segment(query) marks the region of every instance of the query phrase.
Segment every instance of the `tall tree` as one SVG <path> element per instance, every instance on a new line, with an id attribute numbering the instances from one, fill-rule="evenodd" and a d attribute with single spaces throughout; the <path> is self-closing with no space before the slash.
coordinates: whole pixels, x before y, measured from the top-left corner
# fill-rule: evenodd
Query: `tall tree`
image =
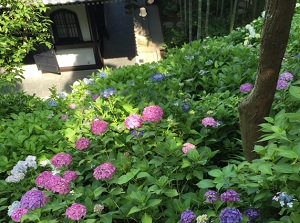
<path id="1" fill-rule="evenodd" d="M 205 27 L 205 35 L 208 36 L 208 32 L 209 20 L 210 6 L 210 0 L 207 0 L 206 12 Z"/>
<path id="2" fill-rule="evenodd" d="M 258 66 L 256 82 L 252 91 L 239 105 L 240 127 L 242 140 L 242 144 L 245 156 L 248 161 L 251 161 L 257 157 L 257 154 L 253 151 L 254 147 L 258 140 L 263 135 L 259 128 L 259 125 L 264 122 L 264 117 L 268 116 L 271 108 L 275 93 L 277 83 L 282 61 L 287 45 L 293 14 L 295 8 L 296 0 L 268 0 L 266 8 L 266 13 L 262 31 L 259 62 Z"/>
<path id="3" fill-rule="evenodd" d="M 193 38 L 192 37 L 192 31 L 193 21 L 193 17 L 192 15 L 193 9 L 192 5 L 193 1 L 191 0 L 189 0 L 188 12 L 189 18 L 188 16 L 189 20 L 188 18 L 189 30 L 188 28 L 189 32 L 189 36 L 188 34 L 189 38 L 189 42 L 191 42 Z"/>
<path id="4" fill-rule="evenodd" d="M 234 4 L 233 4 L 230 16 L 230 22 L 229 33 L 231 33 L 234 27 L 235 18 L 236 16 L 237 4 L 238 0 L 234 0 Z"/>
<path id="5" fill-rule="evenodd" d="M 201 39 L 202 23 L 202 0 L 198 0 L 198 14 L 197 29 L 197 37 L 195 38 L 200 39 Z"/>

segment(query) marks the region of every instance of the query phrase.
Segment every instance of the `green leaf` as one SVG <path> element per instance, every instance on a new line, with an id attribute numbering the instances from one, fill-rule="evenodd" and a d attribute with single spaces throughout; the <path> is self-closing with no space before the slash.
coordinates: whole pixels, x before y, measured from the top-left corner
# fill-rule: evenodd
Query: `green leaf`
<path id="1" fill-rule="evenodd" d="M 183 169 L 188 167 L 191 166 L 191 162 L 188 160 L 184 158 L 183 157 L 181 168 Z"/>
<path id="2" fill-rule="evenodd" d="M 145 212 L 141 220 L 142 222 L 143 223 L 152 223 L 152 217 L 146 213 Z"/>
<path id="3" fill-rule="evenodd" d="M 101 195 L 102 193 L 107 191 L 107 189 L 103 187 L 99 187 L 95 189 L 94 192 L 94 196 L 95 198 Z"/>
<path id="4" fill-rule="evenodd" d="M 163 192 L 167 197 L 173 197 L 178 196 L 178 193 L 176 189 L 164 189 Z"/>
<path id="5" fill-rule="evenodd" d="M 279 156 L 285 157 L 291 159 L 299 159 L 299 157 L 297 153 L 293 151 L 289 150 L 282 149 L 278 149 L 279 152 L 278 153 Z"/>
<path id="6" fill-rule="evenodd" d="M 271 163 L 263 163 L 259 165 L 258 168 L 263 174 L 267 174 L 272 175 L 272 171 L 271 167 L 274 165 Z"/>
<path id="7" fill-rule="evenodd" d="M 154 207 L 160 204 L 162 200 L 160 199 L 150 199 L 149 201 L 148 199 L 147 206 L 146 204 L 147 208 L 152 207 Z"/>
<path id="8" fill-rule="evenodd" d="M 218 169 L 214 169 L 210 171 L 209 170 L 208 174 L 213 177 L 220 177 L 222 175 L 222 171 Z"/>
<path id="9" fill-rule="evenodd" d="M 128 213 L 128 215 L 141 211 L 141 208 L 137 207 L 138 206 L 133 206 Z"/>
<path id="10" fill-rule="evenodd" d="M 300 87 L 295 86 L 291 85 L 289 88 L 289 91 L 292 96 L 298 99 L 300 99 Z"/>
<path id="11" fill-rule="evenodd" d="M 205 188 L 203 189 L 207 188 L 211 188 L 215 186 L 214 182 L 212 182 L 214 181 L 209 179 L 205 179 L 196 184 L 199 188 Z"/>

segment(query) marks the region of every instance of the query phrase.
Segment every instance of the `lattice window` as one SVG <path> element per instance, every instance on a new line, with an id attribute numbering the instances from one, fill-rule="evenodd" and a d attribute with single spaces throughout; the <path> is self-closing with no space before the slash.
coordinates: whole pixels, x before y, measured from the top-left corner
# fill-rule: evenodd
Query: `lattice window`
<path id="1" fill-rule="evenodd" d="M 76 13 L 66 9 L 60 9 L 51 13 L 49 17 L 53 20 L 52 29 L 56 45 L 57 44 L 79 43 L 82 42 L 82 36 L 78 20 Z"/>

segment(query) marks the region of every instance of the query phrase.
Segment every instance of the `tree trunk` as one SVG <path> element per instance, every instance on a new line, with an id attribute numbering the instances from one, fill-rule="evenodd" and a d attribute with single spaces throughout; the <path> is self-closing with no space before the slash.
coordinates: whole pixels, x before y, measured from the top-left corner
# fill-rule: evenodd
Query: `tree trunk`
<path id="1" fill-rule="evenodd" d="M 189 25 L 189 42 L 193 41 L 192 40 L 192 24 L 193 26 L 192 21 L 192 10 L 193 12 L 192 7 L 192 0 L 189 0 L 189 5 L 188 9 L 189 13 L 188 11 L 189 18 L 188 16 L 189 20 L 188 18 L 189 23 L 188 21 Z"/>
<path id="2" fill-rule="evenodd" d="M 282 61 L 287 45 L 293 14 L 295 8 L 296 0 L 270 0 L 267 2 L 266 13 L 262 32 L 259 63 L 258 66 L 256 82 L 252 91 L 239 105 L 240 128 L 243 148 L 245 157 L 248 161 L 252 161 L 253 159 L 257 158 L 257 154 L 253 151 L 254 147 L 258 140 L 262 135 L 262 133 L 259 129 L 259 125 L 264 122 L 264 117 L 268 116 L 272 105 Z"/>
<path id="3" fill-rule="evenodd" d="M 224 0 L 221 0 L 221 4 L 220 15 L 221 19 L 223 16 L 224 4 Z"/>
<path id="4" fill-rule="evenodd" d="M 197 29 L 197 38 L 198 40 L 201 39 L 201 35 L 202 23 L 202 0 L 198 0 L 198 21 L 197 26 L 198 24 Z"/>
<path id="5" fill-rule="evenodd" d="M 230 22 L 229 33 L 231 33 L 234 27 L 234 25 L 236 14 L 237 4 L 238 0 L 234 0 L 233 8 L 232 8 L 230 16 Z"/>
<path id="6" fill-rule="evenodd" d="M 205 35 L 208 36 L 208 30 L 209 20 L 210 6 L 210 0 L 207 0 L 206 14 L 205 27 Z"/>

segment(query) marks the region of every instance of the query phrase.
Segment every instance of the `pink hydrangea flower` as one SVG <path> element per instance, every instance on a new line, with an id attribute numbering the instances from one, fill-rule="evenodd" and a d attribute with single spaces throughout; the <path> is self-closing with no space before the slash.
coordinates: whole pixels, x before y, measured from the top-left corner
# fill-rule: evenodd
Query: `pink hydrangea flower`
<path id="1" fill-rule="evenodd" d="M 159 121 L 162 117 L 163 115 L 163 111 L 159 106 L 153 105 L 151 106 L 145 107 L 143 111 L 142 116 L 143 121 L 155 122 Z"/>
<path id="2" fill-rule="evenodd" d="M 69 116 L 65 114 L 61 116 L 61 120 L 65 120 L 69 118 Z"/>
<path id="3" fill-rule="evenodd" d="M 133 114 L 131 115 L 127 117 L 126 116 L 125 122 L 124 122 L 127 129 L 133 129 L 138 128 L 142 126 L 143 119 L 138 115 L 137 114 Z"/>
<path id="4" fill-rule="evenodd" d="M 70 192 L 70 185 L 69 181 L 66 180 L 60 176 L 56 175 L 53 175 L 48 183 L 49 183 L 49 187 L 50 189 L 53 193 L 66 194 Z"/>
<path id="5" fill-rule="evenodd" d="M 57 168 L 61 168 L 64 164 L 64 166 L 68 166 L 72 161 L 72 156 L 70 154 L 64 153 L 59 153 L 55 155 L 54 155 L 51 161 L 52 165 L 56 167 Z"/>
<path id="6" fill-rule="evenodd" d="M 70 207 L 67 208 L 65 213 L 66 217 L 70 219 L 75 221 L 79 220 L 85 216 L 86 214 L 86 207 L 84 205 L 77 203 L 72 204 Z"/>
<path id="7" fill-rule="evenodd" d="M 90 143 L 90 141 L 86 138 L 83 137 L 77 140 L 75 145 L 78 150 L 83 150 L 87 148 L 88 148 L 88 147 Z"/>
<path id="8" fill-rule="evenodd" d="M 12 220 L 16 222 L 20 222 L 23 215 L 29 212 L 27 209 L 21 208 L 17 208 L 17 209 L 13 211 L 11 216 Z"/>
<path id="9" fill-rule="evenodd" d="M 186 154 L 189 150 L 194 149 L 197 147 L 191 143 L 188 142 L 183 144 L 182 152 Z"/>
<path id="10" fill-rule="evenodd" d="M 98 134 L 104 133 L 107 129 L 108 125 L 107 122 L 106 122 L 103 120 L 96 119 L 92 122 L 91 129 L 92 133 L 97 135 Z"/>
<path id="11" fill-rule="evenodd" d="M 202 121 L 203 126 L 208 127 L 206 126 L 216 127 L 217 125 L 217 121 L 215 121 L 215 119 L 211 117 L 205 117 L 207 118 L 203 118 Z"/>
<path id="12" fill-rule="evenodd" d="M 73 103 L 69 105 L 70 110 L 71 109 L 75 109 L 76 108 L 76 104 Z"/>
<path id="13" fill-rule="evenodd" d="M 65 171 L 63 177 L 65 180 L 69 182 L 75 180 L 77 177 L 77 173 L 75 171 L 69 170 L 67 171 Z"/>
<path id="14" fill-rule="evenodd" d="M 99 96 L 99 94 L 93 94 L 92 96 L 92 100 L 95 102 Z"/>
<path id="15" fill-rule="evenodd" d="M 40 187 L 44 188 L 48 190 L 50 189 L 49 184 L 48 182 L 52 179 L 51 178 L 53 175 L 51 171 L 44 171 L 40 173 L 37 177 L 35 181 L 37 186 Z"/>
<path id="16" fill-rule="evenodd" d="M 97 180 L 102 179 L 111 179 L 114 173 L 116 168 L 115 169 L 114 165 L 109 162 L 105 162 L 107 163 L 104 163 L 95 168 L 94 171 L 93 175 Z"/>

